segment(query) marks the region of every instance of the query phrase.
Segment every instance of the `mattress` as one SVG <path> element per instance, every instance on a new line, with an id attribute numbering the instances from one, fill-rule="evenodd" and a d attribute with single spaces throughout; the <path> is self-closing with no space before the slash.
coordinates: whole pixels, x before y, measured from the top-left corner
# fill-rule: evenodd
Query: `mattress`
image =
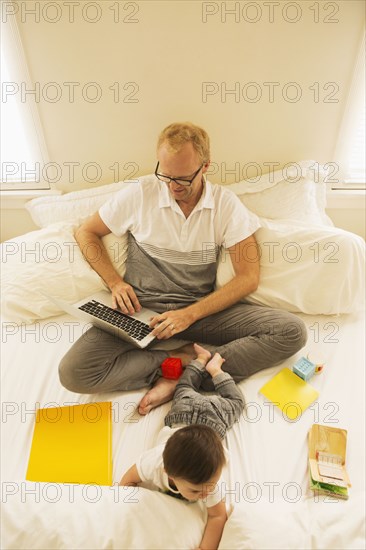
<path id="1" fill-rule="evenodd" d="M 57 369 L 60 360 L 86 326 L 66 314 L 29 325 L 2 322 L 2 462 L 2 549 L 147 549 L 198 548 L 206 520 L 204 507 L 199 503 L 185 503 L 169 496 L 140 487 L 117 487 L 121 476 L 136 460 L 139 454 L 153 446 L 171 403 L 164 404 L 143 417 L 136 414 L 136 407 L 146 390 L 92 395 L 80 395 L 67 391 L 59 382 Z M 230 457 L 224 478 L 229 516 L 219 548 L 290 549 L 358 549 L 365 548 L 364 518 L 365 514 L 365 341 L 364 315 L 314 316 L 299 314 L 308 327 L 309 339 L 304 349 L 278 366 L 260 372 L 239 384 L 246 401 L 246 407 L 240 420 L 227 434 L 225 442 Z M 32 438 L 36 408 L 79 404 L 97 401 L 111 401 L 113 414 L 113 487 L 27 482 L 25 478 Z M 347 468 L 352 484 L 348 501 L 313 494 L 309 489 L 307 437 L 313 422 L 348 430 Z M 309 352 L 323 355 L 326 365 L 324 371 L 313 378 L 311 383 L 319 392 L 319 398 L 296 421 L 290 421 L 259 393 L 259 388 L 284 367 L 291 368 L 296 359 Z"/>

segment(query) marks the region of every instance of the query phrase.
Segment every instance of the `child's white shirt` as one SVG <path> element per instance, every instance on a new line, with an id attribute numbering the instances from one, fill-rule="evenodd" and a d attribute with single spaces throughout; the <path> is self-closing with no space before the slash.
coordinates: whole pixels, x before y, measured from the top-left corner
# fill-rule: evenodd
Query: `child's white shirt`
<path id="1" fill-rule="evenodd" d="M 157 445 L 141 454 L 136 463 L 138 474 L 141 479 L 149 488 L 156 489 L 166 493 L 171 492 L 180 495 L 179 491 L 170 487 L 169 483 L 168 476 L 164 470 L 163 459 L 163 452 L 167 441 L 174 432 L 184 426 L 173 428 L 166 426 L 160 432 L 157 441 Z M 201 500 L 207 508 L 213 507 L 225 498 L 224 489 L 225 485 L 220 478 L 214 490 L 208 494 L 206 498 Z"/>

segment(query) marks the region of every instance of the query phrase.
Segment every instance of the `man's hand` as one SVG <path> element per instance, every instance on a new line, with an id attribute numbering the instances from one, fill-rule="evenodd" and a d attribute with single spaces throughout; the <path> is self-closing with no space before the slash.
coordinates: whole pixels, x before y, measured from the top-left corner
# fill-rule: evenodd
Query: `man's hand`
<path id="1" fill-rule="evenodd" d="M 188 311 L 187 308 L 176 310 L 171 310 L 151 318 L 149 327 L 154 329 L 151 334 L 160 340 L 168 339 L 185 330 L 192 325 L 195 320 L 193 314 Z"/>
<path id="2" fill-rule="evenodd" d="M 132 286 L 122 280 L 120 280 L 109 286 L 112 293 L 112 304 L 113 308 L 119 307 L 122 312 L 128 314 L 132 314 L 141 310 L 141 306 L 136 295 Z"/>

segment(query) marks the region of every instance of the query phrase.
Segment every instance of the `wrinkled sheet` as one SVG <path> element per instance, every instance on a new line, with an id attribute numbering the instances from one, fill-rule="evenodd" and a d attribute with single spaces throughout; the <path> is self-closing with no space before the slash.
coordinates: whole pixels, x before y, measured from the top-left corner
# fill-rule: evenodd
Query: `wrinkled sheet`
<path id="1" fill-rule="evenodd" d="M 301 315 L 308 327 L 309 339 L 306 347 L 295 356 L 240 383 L 247 405 L 241 419 L 226 436 L 230 459 L 224 478 L 229 516 L 219 548 L 285 549 L 364 548 L 365 486 L 365 402 L 364 315 L 314 316 Z M 144 488 L 105 487 L 28 482 L 25 478 L 32 438 L 35 407 L 59 406 L 109 400 L 113 402 L 113 480 L 115 485 L 141 452 L 153 446 L 170 404 L 163 405 L 142 418 L 134 410 L 146 390 L 93 395 L 74 394 L 61 387 L 56 370 L 60 359 L 81 333 L 84 325 L 66 314 L 27 326 L 6 322 L 2 323 L 2 365 L 1 392 L 2 396 L 1 479 L 2 549 L 150 549 L 197 548 L 201 539 L 206 519 L 204 505 L 187 503 Z M 348 429 L 347 468 L 352 484 L 349 501 L 337 501 L 328 497 L 314 495 L 309 489 L 307 434 L 313 422 Z M 325 370 L 310 381 L 320 393 L 318 400 L 295 421 L 290 422 L 257 391 L 284 366 L 291 368 L 294 362 L 308 351 L 322 354 L 326 361 Z"/>

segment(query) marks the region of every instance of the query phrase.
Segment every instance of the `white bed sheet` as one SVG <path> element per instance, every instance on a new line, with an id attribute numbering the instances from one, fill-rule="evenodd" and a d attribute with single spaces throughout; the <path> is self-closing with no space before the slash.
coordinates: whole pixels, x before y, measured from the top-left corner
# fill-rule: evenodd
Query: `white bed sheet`
<path id="1" fill-rule="evenodd" d="M 309 328 L 309 339 L 306 348 L 280 365 L 259 373 L 239 384 L 248 405 L 241 419 L 227 435 L 225 442 L 231 456 L 224 483 L 230 492 L 227 503 L 230 514 L 219 548 L 243 548 L 360 549 L 365 547 L 364 521 L 365 513 L 365 331 L 363 314 L 337 316 L 301 316 Z M 200 543 L 205 521 L 205 511 L 201 504 L 187 504 L 162 494 L 142 489 L 35 483 L 24 481 L 32 438 L 35 408 L 109 400 L 113 401 L 113 481 L 117 483 L 125 471 L 142 451 L 153 446 L 170 404 L 162 405 L 143 418 L 133 412 L 146 390 L 93 395 L 74 394 L 61 387 L 56 370 L 60 359 L 81 333 L 84 325 L 65 315 L 28 326 L 5 322 L 2 326 L 2 549 L 58 548 L 108 548 L 148 549 L 195 548 Z M 321 496 L 316 498 L 308 488 L 307 433 L 313 422 L 348 429 L 347 469 L 353 484 L 348 501 L 339 501 Z M 314 377 L 311 382 L 320 392 L 319 399 L 295 422 L 290 422 L 258 393 L 259 388 L 284 366 L 291 367 L 295 360 L 309 350 L 323 353 L 327 365 L 323 373 Z"/>

